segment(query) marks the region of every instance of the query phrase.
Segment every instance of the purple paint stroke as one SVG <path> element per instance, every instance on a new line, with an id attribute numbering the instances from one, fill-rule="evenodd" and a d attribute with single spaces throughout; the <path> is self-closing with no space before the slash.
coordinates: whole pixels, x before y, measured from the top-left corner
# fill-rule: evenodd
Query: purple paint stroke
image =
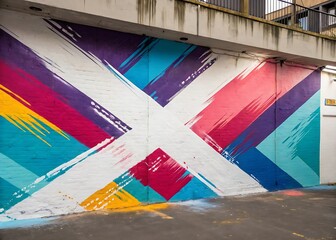
<path id="1" fill-rule="evenodd" d="M 61 34 L 85 52 L 93 54 L 95 56 L 103 62 L 105 61 L 115 68 L 123 74 L 141 59 L 141 54 L 154 39 L 149 37 L 121 32 L 83 25 L 57 20 L 44 20 Z M 136 52 L 140 53 L 125 67 L 121 67 L 122 63 Z"/>
<path id="2" fill-rule="evenodd" d="M 235 140 L 222 152 L 228 151 L 234 157 L 248 151 L 251 147 L 255 147 L 259 144 L 296 111 L 310 98 L 320 89 L 320 73 L 317 69 L 299 83 L 292 89 L 284 95 L 273 104 L 255 121 Z M 276 122 L 274 122 L 275 116 L 275 109 L 276 111 Z"/>
<path id="3" fill-rule="evenodd" d="M 124 74 L 137 63 L 148 50 L 149 47 L 156 43 L 157 39 L 153 38 L 103 29 L 92 27 L 56 20 L 51 21 L 46 20 L 51 26 L 83 51 L 93 54 L 104 63 L 107 62 L 122 74 Z M 156 79 L 143 90 L 162 106 L 166 105 L 182 90 L 186 87 L 203 72 L 214 63 L 216 59 L 212 59 L 202 67 L 204 63 L 210 55 L 209 49 L 204 47 L 197 47 L 186 57 L 183 55 L 172 64 L 159 79 Z"/>
<path id="4" fill-rule="evenodd" d="M 155 79 L 152 83 L 148 84 L 143 90 L 145 92 L 150 96 L 162 106 L 167 105 L 179 92 L 185 88 L 216 61 L 216 58 L 208 60 L 211 56 L 211 53 L 208 48 L 202 47 L 197 47 L 187 56 L 181 56 L 169 67 L 159 79 Z M 206 64 L 203 63 L 209 60 Z"/>
<path id="5" fill-rule="evenodd" d="M 50 60 L 47 60 L 50 62 L 45 62 L 30 49 L 14 38 L 0 29 L 0 40 L 1 44 L 0 51 L 0 58 L 2 59 L 7 63 L 17 68 L 23 69 L 25 71 L 40 80 L 43 84 L 47 86 L 57 93 L 60 100 L 69 105 L 102 129 L 112 137 L 117 138 L 119 137 L 131 129 L 131 128 L 114 115 L 77 89 L 62 79 L 45 67 L 45 64 L 57 65 Z M 85 126 L 83 126 L 83 130 L 85 130 Z"/>

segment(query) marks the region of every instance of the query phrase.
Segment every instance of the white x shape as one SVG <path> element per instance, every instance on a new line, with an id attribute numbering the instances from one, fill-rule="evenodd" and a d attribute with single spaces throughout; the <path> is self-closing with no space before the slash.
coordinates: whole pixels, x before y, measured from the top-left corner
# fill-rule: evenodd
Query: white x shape
<path id="1" fill-rule="evenodd" d="M 53 214 L 61 214 L 83 210 L 78 204 L 84 200 L 93 193 L 106 185 L 143 159 L 156 149 L 160 148 L 179 163 L 190 171 L 200 180 L 219 195 L 230 195 L 266 191 L 263 187 L 247 174 L 225 159 L 164 108 L 126 79 L 111 66 L 109 70 L 99 59 L 89 53 L 86 54 L 62 36 L 50 30 L 48 25 L 42 18 L 19 13 L 13 14 L 6 10 L 0 10 L 3 28 L 18 40 L 30 48 L 43 59 L 54 64 L 45 66 L 57 75 L 117 116 L 130 126 L 132 130 L 106 146 L 104 149 L 81 162 L 40 190 L 7 211 L 7 215 L 18 218 L 38 217 Z M 42 204 L 49 210 L 36 212 L 40 209 Z M 217 187 L 204 180 L 199 174 L 203 176 Z M 19 213 L 23 208 L 24 214 Z M 27 29 L 27 25 L 32 27 Z"/>

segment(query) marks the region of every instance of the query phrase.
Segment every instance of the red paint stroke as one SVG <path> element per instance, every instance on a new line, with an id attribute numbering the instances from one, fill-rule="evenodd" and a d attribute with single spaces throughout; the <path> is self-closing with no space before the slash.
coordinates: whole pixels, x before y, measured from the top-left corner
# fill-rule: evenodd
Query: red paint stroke
<path id="1" fill-rule="evenodd" d="M 304 196 L 305 194 L 303 192 L 295 190 L 285 190 L 287 191 L 282 191 L 282 194 L 289 196 Z"/>
<path id="2" fill-rule="evenodd" d="M 189 122 L 197 121 L 192 125 L 191 129 L 217 151 L 220 152 L 226 147 L 235 139 L 249 126 L 265 111 L 275 102 L 275 98 L 281 97 L 312 72 L 312 70 L 286 66 L 281 67 L 272 63 L 262 63 L 252 71 L 244 78 L 242 73 L 221 89 L 210 99 L 211 103 Z M 277 78 L 277 87 L 275 83 Z"/>
<path id="3" fill-rule="evenodd" d="M 130 169 L 130 173 L 137 179 L 145 186 L 149 186 L 162 196 L 167 200 L 168 200 L 172 197 L 184 187 L 194 176 L 190 173 L 167 154 L 159 148 L 149 155 L 142 161 Z"/>
<path id="4" fill-rule="evenodd" d="M 77 111 L 60 100 L 62 97 L 50 89 L 33 76 L 18 68 L 11 67 L 4 62 L 0 60 L 0 74 L 1 84 L 15 93 L 30 103 L 30 106 L 27 105 L 30 109 L 46 119 L 83 144 L 90 148 L 95 146 L 106 139 L 112 137 L 79 113 Z"/>

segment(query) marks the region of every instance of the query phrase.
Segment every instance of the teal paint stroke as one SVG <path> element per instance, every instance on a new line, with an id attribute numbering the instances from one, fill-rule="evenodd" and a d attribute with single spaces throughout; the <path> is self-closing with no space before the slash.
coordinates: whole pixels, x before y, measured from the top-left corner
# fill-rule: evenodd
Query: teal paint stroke
<path id="1" fill-rule="evenodd" d="M 114 180 L 115 183 L 129 193 L 139 201 L 139 202 L 144 203 L 151 203 L 166 202 L 166 200 L 158 193 L 150 187 L 148 186 L 144 186 L 140 181 L 135 178 L 131 176 L 129 172 L 126 172 Z"/>
<path id="2" fill-rule="evenodd" d="M 214 192 L 196 177 L 193 177 L 184 187 L 169 200 L 170 202 L 179 201 L 191 200 L 205 198 L 211 198 L 218 197 L 218 195 Z"/>
<path id="3" fill-rule="evenodd" d="M 39 122 L 48 133 L 43 137 L 49 144 L 50 142 L 51 147 L 46 144 L 28 131 L 23 131 L 18 128 L 0 116 L 1 135 L 0 138 L 0 153 L 1 153 L 36 175 L 41 176 L 64 163 L 72 159 L 78 155 L 88 150 L 88 148 L 69 135 L 68 134 L 68 139 L 59 134 L 49 127 L 40 121 Z M 11 175 L 15 176 L 17 173 L 11 171 Z"/>
<path id="4" fill-rule="evenodd" d="M 4 211 L 8 209 L 8 206 L 14 205 L 15 203 L 19 201 L 20 198 L 26 198 L 30 196 L 30 195 L 23 192 L 21 197 L 19 193 L 20 189 L 16 187 L 4 179 L 0 177 L 0 214 L 4 212 Z"/>
<path id="5" fill-rule="evenodd" d="M 64 173 L 76 164 L 92 154 L 92 150 L 88 148 L 70 136 L 66 138 L 55 132 L 50 128 L 41 122 L 39 122 L 49 133 L 44 137 L 51 145 L 51 147 L 46 144 L 29 132 L 21 130 L 3 118 L 0 117 L 1 134 L 0 139 L 0 176 L 2 180 L 0 188 L 1 190 L 1 202 L 2 213 L 48 184 L 54 179 Z M 69 164 L 69 160 L 78 159 L 74 164 Z"/>
<path id="6" fill-rule="evenodd" d="M 320 92 L 317 92 L 304 104 L 285 121 L 271 134 L 262 142 L 257 147 L 257 149 L 298 182 L 303 186 L 313 186 L 319 184 L 319 177 L 317 165 L 319 165 L 319 135 L 320 129 L 319 122 Z M 275 140 L 276 146 L 273 145 Z M 312 150 L 313 154 L 309 154 Z"/>
<path id="7" fill-rule="evenodd" d="M 149 45 L 146 49 L 149 52 L 142 54 L 141 59 L 123 75 L 128 79 L 134 84 L 141 89 L 143 89 L 152 81 L 161 74 L 162 75 L 165 70 L 178 59 L 181 55 L 186 54 L 185 51 L 192 45 L 188 44 L 165 40 L 159 39 L 161 40 L 156 41 Z M 189 54 L 192 51 L 188 51 Z M 126 61 L 130 61 L 129 59 Z"/>
<path id="8" fill-rule="evenodd" d="M 0 177 L 2 178 L 14 186 L 20 189 L 26 187 L 27 183 L 31 183 L 35 181 L 39 176 L 30 171 L 6 156 L 4 154 L 0 153 Z"/>

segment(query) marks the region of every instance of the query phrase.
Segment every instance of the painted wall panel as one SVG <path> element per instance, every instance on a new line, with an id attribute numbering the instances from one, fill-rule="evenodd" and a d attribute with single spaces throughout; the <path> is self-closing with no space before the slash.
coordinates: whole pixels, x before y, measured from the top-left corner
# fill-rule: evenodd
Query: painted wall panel
<path id="1" fill-rule="evenodd" d="M 176 201 L 260 192 L 317 185 L 320 181 L 319 166 L 320 102 L 319 98 L 320 72 L 308 66 L 298 66 L 277 63 L 267 59 L 259 60 L 218 53 L 208 48 L 189 44 L 123 33 L 1 10 L 2 22 L 0 36 L 0 130 L 0 221 L 30 218 L 109 208 L 113 209 L 149 203 Z"/>

